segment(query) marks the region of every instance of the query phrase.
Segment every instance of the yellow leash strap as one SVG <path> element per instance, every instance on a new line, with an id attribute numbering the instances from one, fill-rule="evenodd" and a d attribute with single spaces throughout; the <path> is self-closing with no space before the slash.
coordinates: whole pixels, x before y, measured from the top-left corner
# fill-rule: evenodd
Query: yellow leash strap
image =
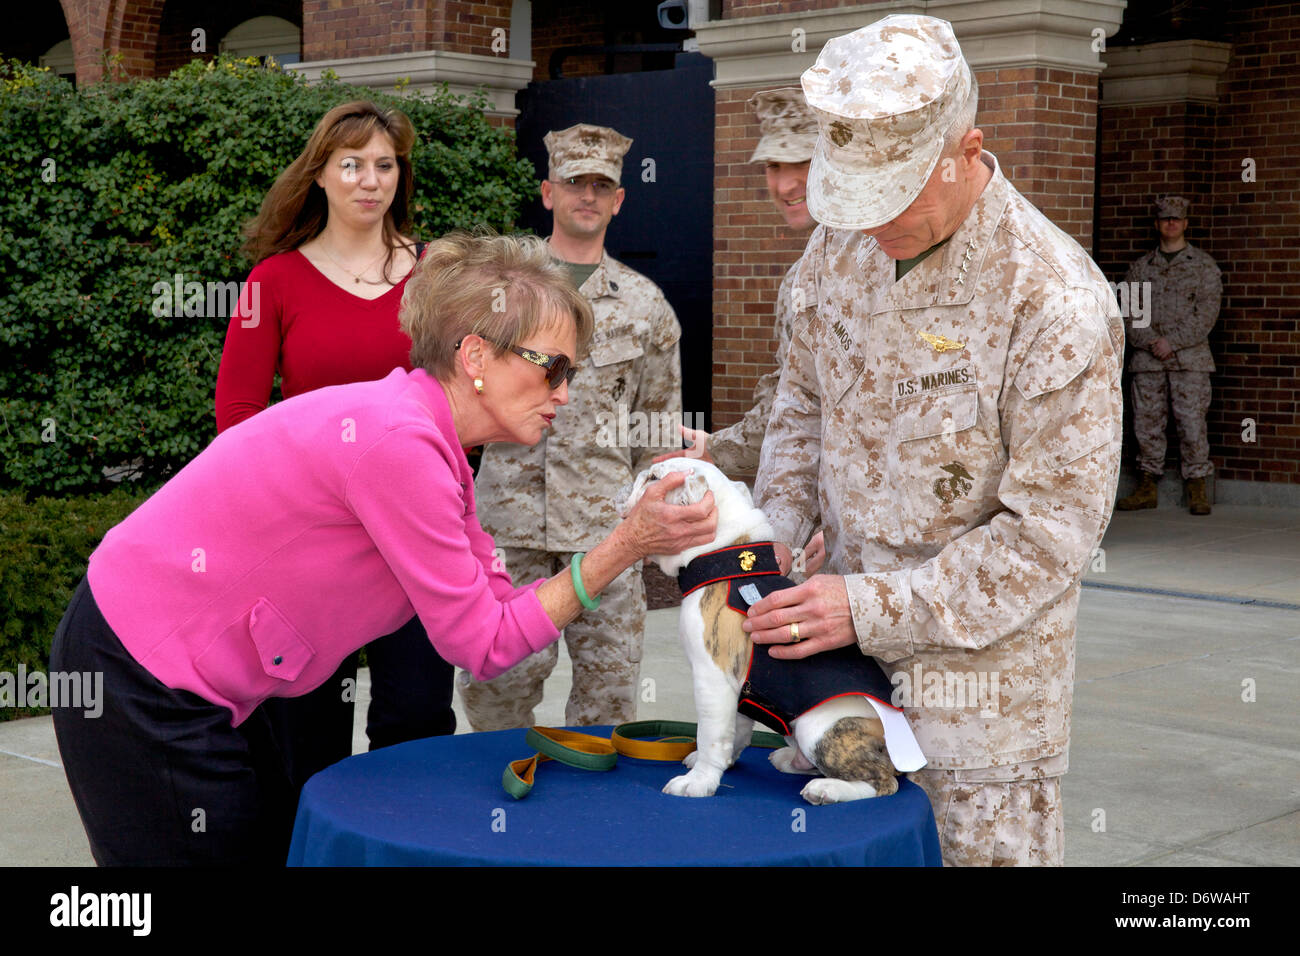
<path id="1" fill-rule="evenodd" d="M 639 759 L 678 762 L 695 749 L 696 723 L 651 720 L 621 724 L 614 728 L 609 739 L 577 732 L 545 727 L 532 727 L 526 736 L 526 743 L 537 751 L 532 757 L 512 761 L 502 775 L 503 788 L 514 798 L 521 799 L 531 793 L 537 766 L 542 762 L 553 759 L 581 769 L 603 771 L 614 768 L 619 754 Z M 785 746 L 784 738 L 775 734 L 759 732 L 753 735 L 752 745 L 773 748 Z"/>

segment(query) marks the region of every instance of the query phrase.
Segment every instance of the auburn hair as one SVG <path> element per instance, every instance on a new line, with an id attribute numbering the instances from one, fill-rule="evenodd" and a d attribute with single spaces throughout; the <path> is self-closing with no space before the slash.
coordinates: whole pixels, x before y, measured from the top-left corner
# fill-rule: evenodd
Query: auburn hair
<path id="1" fill-rule="evenodd" d="M 399 183 L 383 223 L 383 237 L 389 251 L 383 270 L 386 280 L 399 237 L 409 227 L 413 177 L 410 155 L 416 135 L 408 116 L 395 109 L 384 109 L 370 101 L 354 101 L 334 107 L 319 120 L 302 153 L 279 175 L 265 197 L 258 214 L 244 226 L 244 254 L 254 265 L 277 253 L 293 250 L 322 233 L 329 217 L 326 193 L 315 181 L 335 149 L 365 147 L 377 131 L 385 133 L 393 145 L 399 169 Z"/>

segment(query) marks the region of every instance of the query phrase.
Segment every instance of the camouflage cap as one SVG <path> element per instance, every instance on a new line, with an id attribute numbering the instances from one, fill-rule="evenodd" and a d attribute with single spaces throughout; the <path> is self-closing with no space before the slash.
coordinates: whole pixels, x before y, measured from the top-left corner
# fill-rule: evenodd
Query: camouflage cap
<path id="1" fill-rule="evenodd" d="M 946 132 L 963 109 L 971 89 L 971 74 L 948 21 L 920 15 L 890 15 L 858 31 L 827 41 L 813 66 L 803 73 L 800 82 L 821 130 L 808 177 L 807 200 L 812 218 L 833 228 L 864 229 L 886 224 L 905 211 L 923 189 L 942 153 Z"/>
<path id="2" fill-rule="evenodd" d="M 610 128 L 586 124 L 578 124 L 564 130 L 548 132 L 543 139 L 549 154 L 548 179 L 560 180 L 582 175 L 593 174 L 604 176 L 616 183 L 620 181 L 623 158 L 633 141 Z"/>
<path id="3" fill-rule="evenodd" d="M 1155 218 L 1165 218 L 1186 219 L 1189 211 L 1189 203 L 1187 199 L 1180 196 L 1166 195 L 1155 198 Z"/>
<path id="4" fill-rule="evenodd" d="M 804 163 L 812 158 L 818 135 L 817 120 L 809 109 L 802 89 L 794 87 L 757 92 L 748 102 L 760 122 L 760 138 L 749 162 Z"/>

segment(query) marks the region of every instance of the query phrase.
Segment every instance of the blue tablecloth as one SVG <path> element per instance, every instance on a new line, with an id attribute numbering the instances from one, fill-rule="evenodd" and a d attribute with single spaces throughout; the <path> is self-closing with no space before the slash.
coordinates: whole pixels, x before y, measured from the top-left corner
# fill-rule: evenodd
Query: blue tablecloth
<path id="1" fill-rule="evenodd" d="M 900 777 L 900 791 L 892 796 L 824 806 L 809 805 L 798 794 L 810 777 L 779 773 L 768 761 L 769 750 L 749 748 L 712 798 L 684 798 L 662 794 L 663 784 L 683 770 L 680 764 L 620 758 L 615 768 L 605 772 L 581 771 L 552 760 L 539 766 L 533 793 L 519 802 L 506 795 L 499 780 L 508 761 L 532 754 L 520 730 L 424 739 L 352 757 L 314 776 L 303 790 L 288 861 L 291 866 L 521 865 L 662 866 L 707 865 L 942 865 L 930 803 L 921 788 Z M 609 728 L 583 728 L 607 736 Z"/>

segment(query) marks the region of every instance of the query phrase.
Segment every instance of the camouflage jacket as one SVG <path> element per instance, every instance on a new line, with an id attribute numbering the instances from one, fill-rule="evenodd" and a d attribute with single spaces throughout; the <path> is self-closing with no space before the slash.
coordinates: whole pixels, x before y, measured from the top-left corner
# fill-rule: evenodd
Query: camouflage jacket
<path id="1" fill-rule="evenodd" d="M 593 304 L 595 329 L 589 352 L 569 388 L 569 403 L 559 408 L 551 429 L 535 447 L 501 443 L 486 446 L 475 483 L 480 521 L 498 545 L 562 552 L 585 550 L 600 542 L 618 523 L 616 500 L 621 489 L 658 454 L 681 448 L 681 376 L 678 343 L 681 331 L 674 312 L 655 283 L 605 254 L 579 291 Z"/>
<path id="2" fill-rule="evenodd" d="M 1130 367 L 1132 371 L 1152 371 L 1173 370 L 1215 372 L 1215 366 L 1207 338 L 1218 317 L 1222 290 L 1221 273 L 1213 258 L 1190 244 L 1171 261 L 1166 261 L 1157 248 L 1133 262 L 1127 273 L 1126 282 L 1150 282 L 1149 324 L 1142 328 L 1134 328 L 1132 317 L 1127 320 L 1130 349 Z M 1151 343 L 1162 336 L 1176 352 L 1170 359 L 1162 362 L 1149 351 Z"/>
<path id="3" fill-rule="evenodd" d="M 814 306 L 797 324 L 760 461 L 755 498 L 786 543 L 802 542 L 821 516 L 828 550 L 826 572 L 844 575 L 860 650 L 878 657 L 895 684 L 929 765 L 938 769 L 996 768 L 1014 778 L 1026 764 L 1052 757 L 1062 773 L 1069 733 L 1079 581 L 1110 517 L 1120 463 L 1122 322 L 1111 287 L 1086 254 L 1012 187 L 985 153 L 994 176 L 949 242 L 895 283 L 895 263 L 864 233 L 817 228 L 803 259 Z"/>
<path id="4" fill-rule="evenodd" d="M 752 474 L 757 468 L 760 450 L 771 412 L 781 369 L 790 340 L 795 310 L 792 304 L 792 292 L 799 263 L 795 262 L 787 272 L 779 287 L 774 316 L 777 345 L 775 355 L 776 367 L 758 379 L 755 389 L 755 403 L 741 420 L 712 434 L 708 444 L 709 454 L 718 468 L 731 477 L 741 474 Z"/>

